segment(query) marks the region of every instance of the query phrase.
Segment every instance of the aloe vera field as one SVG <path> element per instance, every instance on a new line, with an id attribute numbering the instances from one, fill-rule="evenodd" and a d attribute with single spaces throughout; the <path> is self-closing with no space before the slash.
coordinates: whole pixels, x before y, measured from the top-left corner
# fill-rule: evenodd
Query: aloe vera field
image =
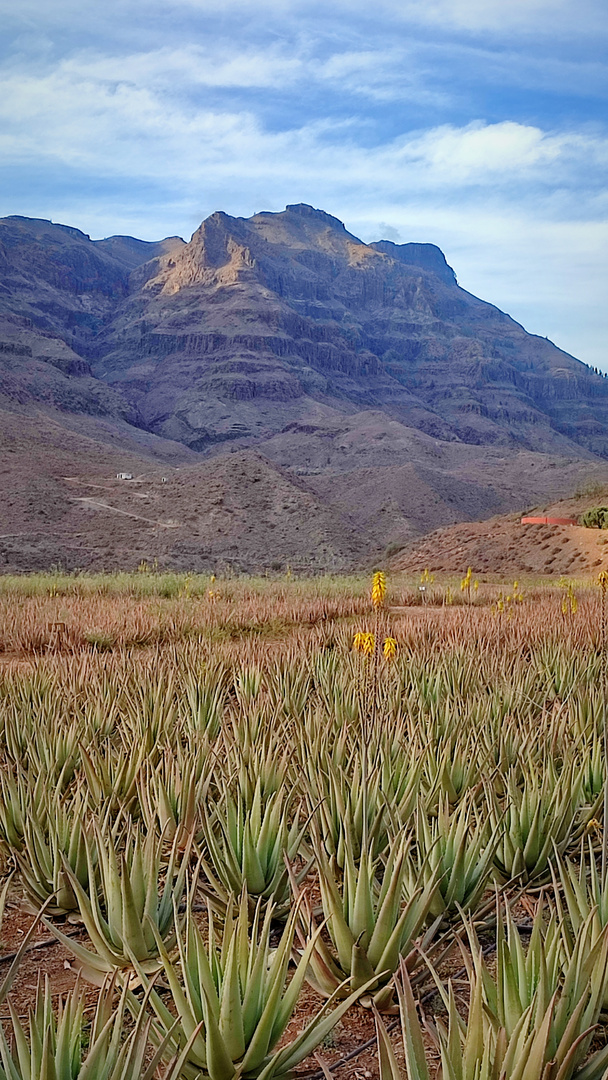
<path id="1" fill-rule="evenodd" d="M 0 579 L 0 1080 L 264 1080 L 368 1077 L 390 1080 L 601 1080 L 608 1077 L 608 857 L 606 749 L 608 730 L 608 573 L 588 579 L 481 581 L 470 568 L 463 577 L 403 576 L 220 578 L 160 573 L 143 565 L 139 573 L 98 576 L 51 574 Z"/>

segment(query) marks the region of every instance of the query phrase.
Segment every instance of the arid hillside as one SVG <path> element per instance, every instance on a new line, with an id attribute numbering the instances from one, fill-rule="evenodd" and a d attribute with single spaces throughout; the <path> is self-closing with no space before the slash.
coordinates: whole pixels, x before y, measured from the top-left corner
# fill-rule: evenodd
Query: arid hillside
<path id="1" fill-rule="evenodd" d="M 427 567 L 432 571 L 464 573 L 470 565 L 480 575 L 509 575 L 528 574 L 556 576 L 597 574 L 602 569 L 608 569 L 608 531 L 586 528 L 579 525 L 521 524 L 521 514 L 511 514 L 473 523 L 463 523 L 436 530 L 423 538 L 408 544 L 393 556 L 392 564 L 395 569 L 416 572 Z M 591 492 L 526 510 L 531 515 L 578 519 L 589 507 L 608 504 L 608 486 L 597 485 Z"/>
<path id="2" fill-rule="evenodd" d="M 255 448 L 204 458 L 182 446 L 133 429 L 130 425 L 103 417 L 94 420 L 41 409 L 36 412 L 0 411 L 0 479 L 1 483 L 0 570 L 26 571 L 53 567 L 99 569 L 135 568 L 142 561 L 174 569 L 258 571 L 291 568 L 298 571 L 343 570 L 369 566 L 405 543 L 436 527 L 519 507 L 523 487 L 546 500 L 593 477 L 608 486 L 608 463 L 556 458 L 524 451 L 509 455 L 495 448 L 454 447 L 449 455 L 433 441 L 394 423 L 387 434 L 384 418 L 360 413 L 355 424 L 309 434 L 309 462 L 290 445 L 290 432 L 282 436 L 280 449 L 267 443 L 265 456 Z M 407 438 L 410 463 L 391 466 L 391 449 Z M 319 470 L 313 463 L 322 451 L 335 464 L 333 469 Z M 117 480 L 118 472 L 132 473 L 133 480 Z"/>

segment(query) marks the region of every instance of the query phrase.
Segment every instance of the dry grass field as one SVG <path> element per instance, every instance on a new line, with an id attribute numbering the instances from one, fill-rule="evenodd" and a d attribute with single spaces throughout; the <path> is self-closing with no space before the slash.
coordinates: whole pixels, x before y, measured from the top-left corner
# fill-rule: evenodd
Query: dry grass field
<path id="1" fill-rule="evenodd" d="M 0 868 L 3 878 L 0 965 L 0 1078 L 109 1080 L 369 1077 L 385 1080 L 601 1080 L 608 1075 L 608 855 L 604 834 L 607 655 L 605 589 L 591 578 L 494 582 L 431 576 L 332 578 L 215 578 L 160 573 L 146 566 L 132 575 L 0 577 Z"/>

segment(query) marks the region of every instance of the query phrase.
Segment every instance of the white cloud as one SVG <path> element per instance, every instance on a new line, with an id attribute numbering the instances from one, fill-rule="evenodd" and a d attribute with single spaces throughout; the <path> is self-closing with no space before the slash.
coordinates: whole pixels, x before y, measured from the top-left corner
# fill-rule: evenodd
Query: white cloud
<path id="1" fill-rule="evenodd" d="M 198 80 L 224 85 L 237 75 L 258 86 L 299 74 L 300 60 L 288 61 L 277 53 L 234 55 L 229 64 L 221 60 L 208 64 L 204 52 L 189 46 L 180 53 L 143 54 L 122 62 L 86 54 L 73 57 L 44 74 L 9 71 L 0 80 L 0 149 L 5 160 L 39 162 L 46 159 L 112 176 L 163 178 L 179 187 L 203 174 L 214 180 L 242 175 L 303 180 L 315 184 L 331 182 L 347 188 L 363 184 L 378 193 L 492 185 L 494 189 L 524 182 L 568 186 L 571 174 L 599 177 L 608 162 L 608 139 L 591 133 L 545 132 L 536 126 L 507 121 L 491 124 L 478 121 L 461 126 L 447 125 L 405 135 L 377 146 L 360 146 L 358 121 L 321 120 L 284 131 L 268 131 L 252 111 L 204 108 L 184 89 Z M 183 72 L 177 92 L 173 85 L 173 72 Z"/>
<path id="2" fill-rule="evenodd" d="M 63 62 L 60 69 L 67 77 L 77 79 L 93 79 L 102 84 L 122 84 L 179 90 L 200 86 L 224 88 L 276 88 L 298 79 L 302 72 L 303 62 L 299 57 L 283 53 L 275 46 L 264 50 L 236 49 L 227 45 L 222 49 L 192 43 L 178 48 L 165 48 L 119 56 L 101 56 L 91 51 L 78 53 Z"/>
<path id="3" fill-rule="evenodd" d="M 539 128 L 510 121 L 494 124 L 472 123 L 463 128 L 445 126 L 426 132 L 418 138 L 404 140 L 399 152 L 403 160 L 429 170 L 432 183 L 443 182 L 452 185 L 483 182 L 489 174 L 509 175 L 554 162 L 564 150 L 564 137 L 551 137 L 542 132 Z"/>

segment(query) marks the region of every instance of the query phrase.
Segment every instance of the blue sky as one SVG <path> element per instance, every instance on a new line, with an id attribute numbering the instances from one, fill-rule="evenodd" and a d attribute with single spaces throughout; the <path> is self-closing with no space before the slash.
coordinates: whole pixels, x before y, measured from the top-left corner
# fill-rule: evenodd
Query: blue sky
<path id="1" fill-rule="evenodd" d="M 300 0 L 52 0 L 0 0 L 0 213 L 38 216 L 77 226 L 94 237 L 126 232 L 149 240 L 176 233 L 188 238 L 204 217 L 218 208 L 240 216 L 302 200 L 329 211 L 365 240 L 426 241 L 440 245 L 463 285 L 588 363 L 608 369 L 608 6 L 604 0 Z"/>

